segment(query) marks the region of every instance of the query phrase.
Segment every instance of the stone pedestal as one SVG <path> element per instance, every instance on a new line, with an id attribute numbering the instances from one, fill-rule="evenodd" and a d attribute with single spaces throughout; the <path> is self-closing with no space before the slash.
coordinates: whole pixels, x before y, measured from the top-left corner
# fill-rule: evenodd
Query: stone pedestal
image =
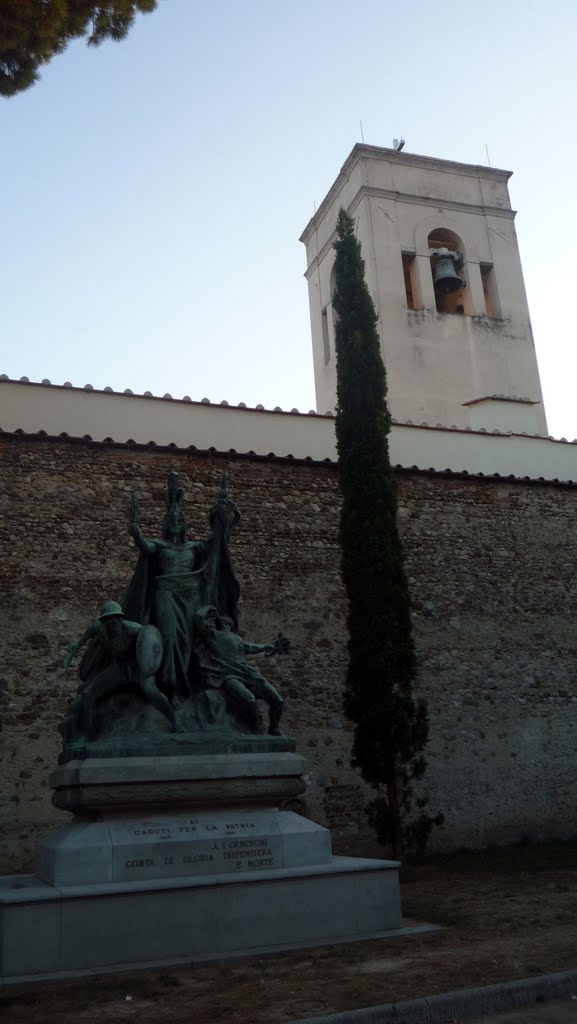
<path id="1" fill-rule="evenodd" d="M 332 857 L 330 831 L 281 806 L 303 791 L 304 759 L 287 750 L 252 753 L 197 755 L 178 757 L 93 759 L 69 762 L 56 770 L 50 778 L 55 805 L 74 811 L 75 819 L 38 843 L 34 876 L 6 876 L 0 880 L 0 960 L 5 981 L 181 962 L 204 962 L 397 933 L 402 927 L 397 862 Z"/>
<path id="2" fill-rule="evenodd" d="M 241 753 L 221 753 L 177 756 L 96 758 L 71 761 L 52 772 L 48 781 L 53 791 L 52 804 L 80 817 L 109 812 L 132 812 L 185 808 L 208 808 L 241 806 L 271 806 L 296 798 L 305 791 L 303 777 L 305 762 L 301 756 L 285 750 L 276 751 Z"/>
<path id="3" fill-rule="evenodd" d="M 37 877 L 54 886 L 68 886 L 178 878 L 268 870 L 330 863 L 331 857 L 331 841 L 329 831 L 298 815 L 287 811 L 242 808 L 238 809 L 140 816 L 130 815 L 119 817 L 107 814 L 97 821 L 76 821 L 39 842 L 36 848 L 35 871 Z"/>

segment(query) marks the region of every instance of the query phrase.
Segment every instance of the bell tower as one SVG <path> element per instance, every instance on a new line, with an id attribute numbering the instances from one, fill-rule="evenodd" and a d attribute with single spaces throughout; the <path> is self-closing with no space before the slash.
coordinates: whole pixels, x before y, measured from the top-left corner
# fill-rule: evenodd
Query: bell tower
<path id="1" fill-rule="evenodd" d="M 343 205 L 354 218 L 365 261 L 366 278 L 378 313 L 382 352 L 388 378 L 389 404 L 392 416 L 400 421 L 478 429 L 547 434 L 547 426 L 512 211 L 507 186 L 510 172 L 494 168 L 457 163 L 363 144 L 354 147 L 321 205 L 300 237 L 306 248 L 317 406 L 321 414 L 335 408 L 336 398 L 335 315 L 332 308 L 335 224 L 339 208 Z"/>

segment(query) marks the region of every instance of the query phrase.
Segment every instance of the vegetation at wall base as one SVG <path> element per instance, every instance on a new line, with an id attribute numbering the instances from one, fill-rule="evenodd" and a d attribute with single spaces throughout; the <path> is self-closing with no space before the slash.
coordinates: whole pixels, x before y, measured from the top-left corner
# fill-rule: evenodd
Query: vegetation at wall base
<path id="1" fill-rule="evenodd" d="M 128 34 L 137 12 L 149 13 L 155 10 L 158 0 L 63 0 L 2 0 L 0 7 L 0 95 L 11 97 L 33 85 L 38 79 L 39 68 L 65 49 L 72 39 L 87 36 L 88 45 L 98 45 L 106 39 L 121 40 Z"/>
<path id="2" fill-rule="evenodd" d="M 363 260 L 352 217 L 342 208 L 337 219 L 334 307 L 336 313 L 337 397 L 336 429 L 342 499 L 340 525 L 341 571 L 348 598 L 349 657 L 344 702 L 346 716 L 354 723 L 353 760 L 364 778 L 377 792 L 367 811 L 381 843 L 391 847 L 396 858 L 411 839 L 411 827 L 424 840 L 431 826 L 420 801 L 420 815 L 410 823 L 413 800 L 413 781 L 421 778 L 427 766 L 422 754 L 428 740 L 428 720 L 425 702 L 415 700 L 413 689 L 416 670 L 408 587 L 405 574 L 402 546 L 397 525 L 397 489 L 387 447 L 391 421 L 386 399 L 386 374 L 381 356 L 376 311 L 365 280 Z"/>

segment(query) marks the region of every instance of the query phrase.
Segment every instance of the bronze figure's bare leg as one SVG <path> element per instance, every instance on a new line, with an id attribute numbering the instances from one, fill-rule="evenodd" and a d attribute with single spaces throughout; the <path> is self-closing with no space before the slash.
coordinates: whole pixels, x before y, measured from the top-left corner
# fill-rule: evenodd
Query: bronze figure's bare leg
<path id="1" fill-rule="evenodd" d="M 81 691 L 83 700 L 82 707 L 82 713 L 83 730 L 86 737 L 92 740 L 95 736 L 95 728 L 96 706 L 98 702 L 113 694 L 119 689 L 126 685 L 126 679 L 118 672 L 105 671 L 98 675 Z"/>
<path id="2" fill-rule="evenodd" d="M 283 735 L 279 727 L 284 707 L 284 700 L 273 685 L 262 676 L 259 678 L 255 678 L 251 684 L 254 695 L 258 698 L 263 700 L 268 704 L 269 710 L 269 727 L 268 731 L 269 735 Z"/>
<path id="3" fill-rule="evenodd" d="M 167 718 L 171 725 L 171 731 L 175 732 L 177 728 L 174 712 L 169 700 L 166 696 L 159 691 L 156 685 L 154 675 L 140 680 L 139 687 L 144 697 L 159 711 Z"/>
<path id="4" fill-rule="evenodd" d="M 248 714 L 252 725 L 257 733 L 262 732 L 262 728 L 260 716 L 256 699 L 253 693 L 238 679 L 233 677 L 228 677 L 224 683 L 224 691 L 239 703 Z"/>

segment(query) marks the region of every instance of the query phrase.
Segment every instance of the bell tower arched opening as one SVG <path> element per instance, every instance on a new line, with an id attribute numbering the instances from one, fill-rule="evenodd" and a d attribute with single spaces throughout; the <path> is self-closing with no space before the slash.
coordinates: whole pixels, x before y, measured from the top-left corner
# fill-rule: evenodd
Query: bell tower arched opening
<path id="1" fill-rule="evenodd" d="M 463 242 L 453 231 L 443 228 L 436 228 L 427 235 L 437 312 L 447 314 L 472 314 L 471 300 L 467 290 L 466 283 L 461 275 L 465 260 Z"/>

